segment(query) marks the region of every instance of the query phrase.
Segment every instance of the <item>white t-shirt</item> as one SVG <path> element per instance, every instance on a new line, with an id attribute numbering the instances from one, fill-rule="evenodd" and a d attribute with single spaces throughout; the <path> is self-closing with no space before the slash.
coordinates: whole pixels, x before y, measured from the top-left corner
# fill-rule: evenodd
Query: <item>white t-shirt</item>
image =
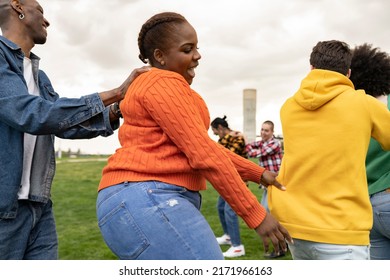
<path id="1" fill-rule="evenodd" d="M 388 105 L 388 96 L 386 95 L 382 95 L 375 98 L 377 98 L 377 99 L 387 105 Z"/>
<path id="2" fill-rule="evenodd" d="M 30 188 L 30 179 L 32 162 L 36 140 L 36 136 L 26 133 L 24 135 L 24 146 L 23 167 L 23 171 L 22 176 L 21 187 L 18 193 L 18 199 L 28 199 L 29 192 Z M 24 77 L 26 81 L 28 89 L 29 94 L 35 95 L 39 96 L 39 90 L 33 76 L 32 64 L 30 59 L 25 57 L 23 62 L 24 66 Z"/>

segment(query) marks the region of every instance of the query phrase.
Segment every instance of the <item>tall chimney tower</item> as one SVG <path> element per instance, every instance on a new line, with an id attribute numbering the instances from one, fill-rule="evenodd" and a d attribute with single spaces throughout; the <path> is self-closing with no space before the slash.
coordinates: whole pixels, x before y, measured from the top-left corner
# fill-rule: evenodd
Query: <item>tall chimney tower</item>
<path id="1" fill-rule="evenodd" d="M 256 89 L 244 89 L 243 94 L 243 113 L 244 119 L 243 128 L 243 132 L 246 136 L 248 141 L 251 142 L 256 140 Z"/>

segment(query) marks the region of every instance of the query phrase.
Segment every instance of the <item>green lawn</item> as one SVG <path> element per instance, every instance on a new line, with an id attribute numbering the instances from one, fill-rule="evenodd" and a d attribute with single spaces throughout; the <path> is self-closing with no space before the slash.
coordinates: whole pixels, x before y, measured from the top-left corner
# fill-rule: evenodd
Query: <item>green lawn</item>
<path id="1" fill-rule="evenodd" d="M 101 175 L 101 171 L 105 164 L 104 159 L 96 157 L 89 159 L 82 159 L 78 161 L 62 159 L 57 161 L 57 170 L 53 185 L 52 196 L 59 240 L 59 251 L 60 259 L 65 260 L 104 260 L 117 259 L 111 252 L 105 244 L 101 236 L 97 224 L 95 206 L 97 194 L 97 188 Z M 242 220 L 240 220 L 242 241 L 245 246 L 246 255 L 235 259 L 243 259 L 250 260 L 263 259 L 263 246 L 260 239 L 254 231 L 255 230 L 248 229 Z M 218 193 L 208 184 L 208 190 L 202 192 L 202 212 L 210 224 L 213 230 L 218 237 L 222 232 L 217 213 L 216 204 Z M 261 192 L 255 184 L 251 183 L 249 187 L 256 195 L 260 200 Z M 292 259 L 289 253 L 282 259 Z M 229 246 L 222 246 L 224 252 Z"/>

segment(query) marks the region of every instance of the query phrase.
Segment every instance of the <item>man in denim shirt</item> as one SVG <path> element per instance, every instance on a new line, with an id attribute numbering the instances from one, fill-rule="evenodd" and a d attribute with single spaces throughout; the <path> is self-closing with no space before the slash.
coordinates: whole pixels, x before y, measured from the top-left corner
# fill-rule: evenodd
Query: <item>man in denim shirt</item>
<path id="1" fill-rule="evenodd" d="M 0 0 L 0 26 L 3 35 L 0 40 L 0 142 L 2 146 L 0 150 L 0 259 L 58 259 L 58 242 L 50 195 L 51 186 L 55 171 L 54 136 L 71 139 L 91 138 L 99 136 L 109 136 L 118 128 L 120 113 L 118 102 L 122 100 L 128 87 L 134 78 L 148 69 L 142 68 L 134 70 L 119 88 L 84 96 L 80 98 L 59 98 L 46 74 L 38 68 L 39 58 L 30 51 L 37 44 L 42 44 L 46 42 L 48 22 L 43 15 L 43 9 L 36 0 Z"/>

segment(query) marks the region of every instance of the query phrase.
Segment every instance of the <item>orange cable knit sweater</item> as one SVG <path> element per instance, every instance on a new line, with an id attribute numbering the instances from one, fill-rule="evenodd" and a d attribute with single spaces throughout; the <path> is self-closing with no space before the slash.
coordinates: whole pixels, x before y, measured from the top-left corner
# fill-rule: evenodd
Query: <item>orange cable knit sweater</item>
<path id="1" fill-rule="evenodd" d="M 207 107 L 200 95 L 193 91 L 183 77 L 174 72 L 152 68 L 153 69 L 139 76 L 130 86 L 125 98 L 121 103 L 121 110 L 125 120 L 119 131 L 119 139 L 122 147 L 117 149 L 116 153 L 109 158 L 107 166 L 103 170 L 103 174 L 98 190 L 126 181 L 142 181 L 155 180 L 177 185 L 193 191 L 206 190 L 207 179 L 219 193 L 243 219 L 249 227 L 255 228 L 262 222 L 266 214 L 264 209 L 242 180 L 259 183 L 264 169 L 256 164 L 230 151 L 211 139 L 208 134 L 210 119 Z"/>

